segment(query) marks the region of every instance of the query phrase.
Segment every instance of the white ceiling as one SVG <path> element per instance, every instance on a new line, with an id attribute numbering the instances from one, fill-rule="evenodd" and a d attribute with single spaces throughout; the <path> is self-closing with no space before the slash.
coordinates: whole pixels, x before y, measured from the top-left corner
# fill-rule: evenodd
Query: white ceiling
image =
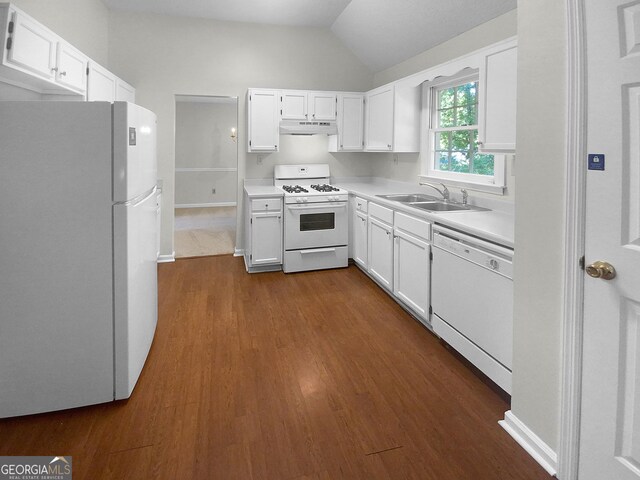
<path id="1" fill-rule="evenodd" d="M 103 0 L 108 7 L 121 10 L 144 11 L 173 15 L 210 18 L 219 20 L 281 25 L 327 27 L 367 66 L 375 73 L 399 63 L 517 7 L 517 0 L 267 0 L 172 0 Z"/>

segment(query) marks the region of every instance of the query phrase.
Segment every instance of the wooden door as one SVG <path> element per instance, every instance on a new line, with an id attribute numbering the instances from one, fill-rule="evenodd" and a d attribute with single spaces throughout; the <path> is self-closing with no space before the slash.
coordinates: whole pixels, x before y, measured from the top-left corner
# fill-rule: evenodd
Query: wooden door
<path id="1" fill-rule="evenodd" d="M 587 149 L 590 155 L 590 168 L 587 173 L 585 258 L 588 273 L 601 278 L 585 277 L 584 294 L 584 336 L 579 473 L 580 480 L 640 480 L 640 1 L 614 0 L 584 0 L 587 54 Z M 617 271 L 616 277 L 607 281 L 604 267 L 597 265 L 598 261 L 609 262 Z"/>

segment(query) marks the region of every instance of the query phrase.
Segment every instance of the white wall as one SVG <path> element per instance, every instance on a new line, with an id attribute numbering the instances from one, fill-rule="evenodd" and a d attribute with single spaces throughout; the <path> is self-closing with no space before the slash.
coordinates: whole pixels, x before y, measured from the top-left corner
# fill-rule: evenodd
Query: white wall
<path id="1" fill-rule="evenodd" d="M 374 86 L 379 86 L 446 62 L 492 44 L 513 36 L 517 34 L 517 11 L 513 10 L 466 32 L 433 48 L 419 54 L 401 63 L 374 75 Z M 386 153 L 372 154 L 373 175 L 400 181 L 416 182 L 422 168 L 420 154 L 399 154 L 397 163 L 393 162 L 394 155 Z M 508 156 L 506 164 L 507 170 L 506 174 L 507 186 L 504 196 L 499 197 L 502 201 L 514 202 L 515 196 L 515 176 L 514 161 L 512 156 Z M 496 198 L 494 195 L 471 192 L 471 196 L 488 196 Z"/>
<path id="2" fill-rule="evenodd" d="M 519 2 L 518 15 L 518 53 L 517 188 L 514 273 L 514 346 L 512 412 L 553 449 L 558 447 L 560 393 L 563 284 L 564 209 L 566 154 L 566 108 L 567 49 L 566 4 L 555 0 L 539 0 L 531 2 Z"/>
<path id="3" fill-rule="evenodd" d="M 17 7 L 23 10 L 94 60 L 108 68 L 108 34 L 109 12 L 101 0 L 11 0 Z"/>
<path id="4" fill-rule="evenodd" d="M 178 101 L 176 105 L 175 162 L 176 168 L 217 167 L 236 167 L 238 144 L 231 137 L 231 128 L 237 128 L 237 100 L 230 103 L 182 101 Z"/>
<path id="5" fill-rule="evenodd" d="M 383 71 L 374 74 L 374 86 L 380 86 L 390 82 L 443 63 L 484 47 L 513 36 L 517 34 L 517 10 L 513 10 L 453 38 Z"/>
<path id="6" fill-rule="evenodd" d="M 332 90 L 364 91 L 371 88 L 372 73 L 357 60 L 328 29 L 269 26 L 123 12 L 111 12 L 109 26 L 109 67 L 118 75 L 132 83 L 137 89 L 137 102 L 158 114 L 158 147 L 159 175 L 164 182 L 161 254 L 171 254 L 173 247 L 174 166 L 175 94 L 239 96 L 238 144 L 239 148 L 239 183 L 244 178 L 272 177 L 274 163 L 306 158 L 310 152 L 322 153 L 318 160 L 330 159 L 332 168 L 358 163 L 360 172 L 368 169 L 367 160 L 342 154 L 331 155 L 295 142 L 282 142 L 282 152 L 267 157 L 261 165 L 257 165 L 257 156 L 246 154 L 246 90 L 251 87 L 290 88 Z M 241 248 L 242 228 L 240 224 L 236 234 Z"/>
<path id="7" fill-rule="evenodd" d="M 221 99 L 217 102 L 215 97 L 188 97 L 187 101 L 179 98 L 176 104 L 175 149 L 175 169 L 194 168 L 237 168 L 238 147 L 237 140 L 231 138 L 231 128 L 237 129 L 237 99 Z M 182 171 L 176 171 L 175 182 L 175 205 L 235 203 L 237 199 L 237 172 L 205 171 Z"/>

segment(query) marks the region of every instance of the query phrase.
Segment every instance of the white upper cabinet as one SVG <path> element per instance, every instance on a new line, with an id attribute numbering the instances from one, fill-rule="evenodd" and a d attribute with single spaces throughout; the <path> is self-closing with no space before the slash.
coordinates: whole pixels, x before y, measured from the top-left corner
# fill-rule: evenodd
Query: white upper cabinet
<path id="1" fill-rule="evenodd" d="M 71 93 L 84 94 L 86 90 L 86 77 L 88 58 L 55 34 L 29 16 L 8 4 L 2 6 L 5 28 L 3 67 L 0 75 L 6 78 L 11 83 L 33 89 L 42 93 L 64 93 L 65 89 Z"/>
<path id="2" fill-rule="evenodd" d="M 372 151 L 418 152 L 420 145 L 420 118 L 421 98 L 420 87 L 404 87 L 393 83 L 367 92 L 365 102 L 365 150 Z"/>
<path id="3" fill-rule="evenodd" d="M 281 118 L 284 120 L 305 120 L 308 118 L 307 103 L 307 91 L 285 91 L 287 90 L 281 92 L 280 100 L 281 102 Z"/>
<path id="4" fill-rule="evenodd" d="M 95 62 L 90 61 L 88 68 L 88 76 L 87 101 L 106 101 L 110 102 L 117 101 L 125 101 L 135 103 L 135 88 Z"/>
<path id="5" fill-rule="evenodd" d="M 88 88 L 87 95 L 87 101 L 106 101 L 111 102 L 115 101 L 117 77 L 105 68 L 94 62 L 89 62 Z"/>
<path id="6" fill-rule="evenodd" d="M 308 115 L 311 120 L 326 121 L 331 121 L 336 120 L 337 112 L 337 94 L 333 92 L 309 92 L 307 97 L 308 103 Z"/>
<path id="7" fill-rule="evenodd" d="M 123 80 L 117 77 L 116 82 L 116 101 L 125 101 L 135 103 L 135 88 Z"/>
<path id="8" fill-rule="evenodd" d="M 314 92 L 295 90 L 283 90 L 280 95 L 281 105 L 281 119 L 286 120 L 314 120 L 327 121 L 336 120 L 337 94 L 333 92 Z"/>
<path id="9" fill-rule="evenodd" d="M 21 12 L 8 10 L 8 24 L 5 28 L 9 35 L 5 44 L 6 63 L 31 72 L 51 80 L 55 78 L 56 49 L 58 41 L 57 36 L 40 24 Z"/>
<path id="10" fill-rule="evenodd" d="M 71 95 L 82 96 L 89 101 L 110 101 L 119 100 L 135 102 L 135 89 L 92 60 L 73 46 L 12 4 L 8 3 L 0 3 L 0 41 L 4 46 L 0 68 L 0 82 L 4 82 L 45 95 L 42 99 L 54 98 L 47 95 Z"/>
<path id="11" fill-rule="evenodd" d="M 393 142 L 393 86 L 387 86 L 382 88 L 371 91 L 366 94 L 366 132 L 365 149 L 371 151 L 391 151 Z"/>
<path id="12" fill-rule="evenodd" d="M 59 41 L 57 49 L 57 59 L 55 75 L 56 82 L 71 89 L 84 93 L 87 89 L 87 69 L 89 59 L 75 48 L 65 42 Z"/>
<path id="13" fill-rule="evenodd" d="M 480 150 L 489 153 L 514 153 L 516 146 L 517 59 L 517 46 L 514 45 L 486 56 L 480 70 L 479 107 L 478 121 Z"/>
<path id="14" fill-rule="evenodd" d="M 364 147 L 364 95 L 360 93 L 339 93 L 337 97 L 338 108 L 337 109 L 337 119 L 338 135 L 330 136 L 329 151 L 333 152 L 344 151 L 362 151 Z"/>
<path id="15" fill-rule="evenodd" d="M 248 152 L 260 152 L 277 151 L 279 143 L 279 114 L 278 107 L 280 103 L 280 92 L 275 90 L 253 89 L 248 90 L 248 111 L 247 115 L 248 123 Z"/>

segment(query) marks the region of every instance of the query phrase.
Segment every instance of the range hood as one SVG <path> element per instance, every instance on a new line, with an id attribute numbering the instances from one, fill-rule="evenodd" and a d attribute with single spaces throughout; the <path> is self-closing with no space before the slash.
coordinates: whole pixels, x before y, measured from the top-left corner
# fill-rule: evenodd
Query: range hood
<path id="1" fill-rule="evenodd" d="M 279 125 L 279 133 L 282 135 L 335 135 L 338 133 L 337 126 L 335 121 L 318 121 L 296 120 L 282 120 Z"/>

